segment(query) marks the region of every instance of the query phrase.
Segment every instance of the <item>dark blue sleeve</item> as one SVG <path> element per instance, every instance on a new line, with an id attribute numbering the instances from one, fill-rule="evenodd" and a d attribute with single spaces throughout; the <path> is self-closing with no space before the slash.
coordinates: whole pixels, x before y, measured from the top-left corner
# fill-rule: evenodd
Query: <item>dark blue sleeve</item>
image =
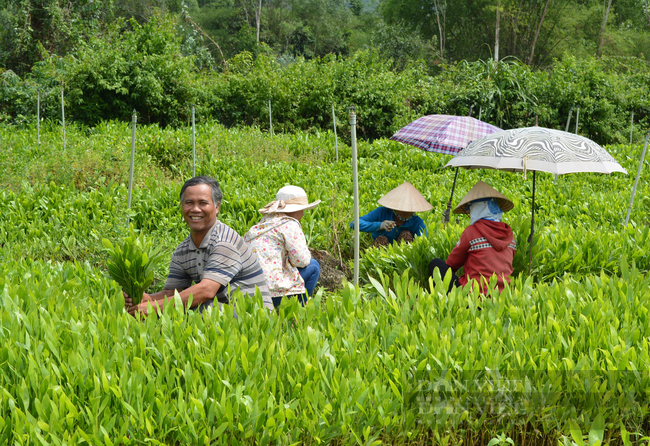
<path id="1" fill-rule="evenodd" d="M 418 219 L 415 227 L 414 230 L 414 235 L 422 235 L 422 232 L 423 233 L 428 236 L 428 234 L 425 223 L 424 222 L 420 217 L 415 216 L 414 218 Z"/>
<path id="2" fill-rule="evenodd" d="M 380 207 L 375 209 L 369 213 L 359 218 L 359 228 L 360 232 L 375 232 L 379 231 L 380 226 L 383 221 L 387 219 L 393 219 L 388 215 L 390 211 L 383 207 Z M 350 223 L 350 228 L 354 229 L 354 221 Z"/>

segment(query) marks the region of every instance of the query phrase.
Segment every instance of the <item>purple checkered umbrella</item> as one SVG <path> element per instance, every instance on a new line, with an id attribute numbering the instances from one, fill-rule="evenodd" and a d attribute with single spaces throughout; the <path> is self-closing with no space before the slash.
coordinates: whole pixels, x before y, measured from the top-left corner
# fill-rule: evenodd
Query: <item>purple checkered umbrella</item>
<path id="1" fill-rule="evenodd" d="M 415 120 L 401 129 L 394 135 L 390 139 L 417 147 L 425 151 L 451 155 L 455 155 L 463 149 L 471 142 L 495 132 L 502 131 L 499 128 L 469 116 L 437 115 L 428 115 Z M 458 173 L 457 168 L 450 198 L 444 216 L 444 221 L 449 222 L 452 201 Z"/>
<path id="2" fill-rule="evenodd" d="M 450 155 L 454 155 L 467 146 L 470 142 L 502 129 L 468 116 L 436 115 L 428 115 L 415 120 L 401 129 L 394 135 L 390 139 L 414 146 L 426 151 Z"/>

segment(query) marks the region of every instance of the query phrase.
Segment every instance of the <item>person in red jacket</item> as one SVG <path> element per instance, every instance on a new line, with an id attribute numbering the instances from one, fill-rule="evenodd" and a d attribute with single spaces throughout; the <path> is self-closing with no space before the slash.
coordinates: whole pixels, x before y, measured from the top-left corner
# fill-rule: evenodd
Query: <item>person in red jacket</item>
<path id="1" fill-rule="evenodd" d="M 483 181 L 479 181 L 463 198 L 453 212 L 457 214 L 469 214 L 472 222 L 464 231 L 457 245 L 453 248 L 446 261 L 435 259 L 429 264 L 429 271 L 432 276 L 435 267 L 439 269 L 441 277 L 444 278 L 447 271 L 450 267 L 454 273 L 464 266 L 464 274 L 459 278 L 452 274 L 452 281 L 449 288 L 449 292 L 454 285 L 458 287 L 463 286 L 472 281 L 478 281 L 482 294 L 486 294 L 491 277 L 496 274 L 498 288 L 501 293 L 513 270 L 513 258 L 516 251 L 516 243 L 512 230 L 509 225 L 501 222 L 502 215 L 514 207 L 513 202 Z"/>

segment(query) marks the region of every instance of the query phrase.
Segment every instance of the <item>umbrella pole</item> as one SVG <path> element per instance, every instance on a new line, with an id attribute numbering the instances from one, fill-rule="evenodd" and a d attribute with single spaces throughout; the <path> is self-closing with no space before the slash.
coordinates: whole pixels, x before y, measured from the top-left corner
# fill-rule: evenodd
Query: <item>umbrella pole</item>
<path id="1" fill-rule="evenodd" d="M 650 137 L 650 130 L 646 136 L 644 147 L 642 153 L 641 158 L 634 185 L 630 202 L 628 209 L 626 218 L 625 223 L 626 227 L 628 225 L 631 212 L 636 191 L 644 160 L 648 144 L 648 140 Z"/>
<path id="2" fill-rule="evenodd" d="M 449 223 L 450 219 L 450 215 L 453 197 L 457 179 L 459 169 L 457 166 L 456 170 L 450 198 L 448 202 L 447 208 L 443 215 L 444 215 L 444 217 L 443 221 L 445 224 Z"/>
<path id="3" fill-rule="evenodd" d="M 531 217 L 531 229 L 529 239 L 528 238 L 530 248 L 529 251 L 529 276 L 531 275 L 532 259 L 533 242 L 534 226 L 534 221 L 535 199 L 535 189 L 536 179 L 535 177 L 536 171 L 533 171 L 533 192 L 532 196 Z"/>

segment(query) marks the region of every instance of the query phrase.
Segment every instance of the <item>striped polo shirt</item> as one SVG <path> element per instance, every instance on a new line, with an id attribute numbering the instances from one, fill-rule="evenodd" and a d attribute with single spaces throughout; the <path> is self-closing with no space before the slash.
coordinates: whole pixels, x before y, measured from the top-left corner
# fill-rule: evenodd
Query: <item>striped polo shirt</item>
<path id="1" fill-rule="evenodd" d="M 273 306 L 270 293 L 263 270 L 256 256 L 238 233 L 228 226 L 217 220 L 213 226 L 205 236 L 200 246 L 196 247 L 190 234 L 177 248 L 172 255 L 169 273 L 164 289 L 171 290 L 183 290 L 206 278 L 222 284 L 215 296 L 219 303 L 229 303 L 231 295 L 238 289 L 243 293 L 251 296 L 255 294 L 255 286 L 259 289 L 262 294 L 265 307 L 272 310 Z M 201 305 L 197 310 L 201 311 L 206 307 L 212 306 L 212 301 Z"/>

